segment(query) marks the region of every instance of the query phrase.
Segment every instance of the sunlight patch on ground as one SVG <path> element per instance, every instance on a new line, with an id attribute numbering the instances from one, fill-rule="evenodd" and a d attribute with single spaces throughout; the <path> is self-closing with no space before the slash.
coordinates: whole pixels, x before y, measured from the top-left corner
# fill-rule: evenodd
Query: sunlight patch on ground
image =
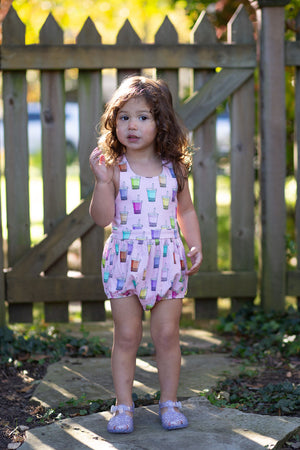
<path id="1" fill-rule="evenodd" d="M 139 358 L 137 358 L 136 361 L 136 366 L 141 369 L 147 372 L 153 373 L 157 373 L 157 368 L 149 363 L 149 362 L 143 360 Z"/>
<path id="2" fill-rule="evenodd" d="M 276 439 L 271 438 L 271 437 L 260 434 L 251 430 L 236 428 L 238 429 L 233 429 L 233 431 L 242 436 L 265 447 L 266 448 L 274 448 L 269 446 L 271 445 L 276 445 L 277 441 Z"/>

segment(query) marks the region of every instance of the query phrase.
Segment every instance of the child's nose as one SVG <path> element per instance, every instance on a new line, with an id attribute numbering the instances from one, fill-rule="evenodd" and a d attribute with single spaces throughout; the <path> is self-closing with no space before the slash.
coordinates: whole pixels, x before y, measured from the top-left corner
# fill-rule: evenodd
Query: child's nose
<path id="1" fill-rule="evenodd" d="M 128 123 L 129 129 L 136 129 L 137 127 L 137 120 L 135 118 L 131 118 L 129 121 L 129 125 Z"/>

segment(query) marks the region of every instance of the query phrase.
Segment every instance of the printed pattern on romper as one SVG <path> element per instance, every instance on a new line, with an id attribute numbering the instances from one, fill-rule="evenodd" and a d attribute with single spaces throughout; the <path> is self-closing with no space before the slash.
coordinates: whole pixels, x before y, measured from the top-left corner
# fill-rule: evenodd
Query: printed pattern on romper
<path id="1" fill-rule="evenodd" d="M 105 245 L 102 260 L 102 273 L 104 289 L 108 298 L 117 298 L 137 294 L 144 309 L 151 309 L 157 301 L 163 298 L 183 298 L 187 288 L 186 261 L 184 248 L 178 232 L 177 219 L 177 181 L 171 164 L 163 165 L 161 175 L 149 178 L 137 175 L 132 170 L 124 155 L 119 165 L 120 171 L 120 186 L 116 201 L 115 216 L 112 225 L 112 232 Z"/>

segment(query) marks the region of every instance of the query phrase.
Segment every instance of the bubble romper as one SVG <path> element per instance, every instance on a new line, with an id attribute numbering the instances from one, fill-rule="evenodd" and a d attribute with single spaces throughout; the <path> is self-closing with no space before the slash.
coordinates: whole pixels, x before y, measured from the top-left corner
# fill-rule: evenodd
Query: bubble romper
<path id="1" fill-rule="evenodd" d="M 105 244 L 102 259 L 102 276 L 103 284 L 106 295 L 108 299 L 137 295 L 144 310 L 149 310 L 161 299 L 183 298 L 187 289 L 187 266 L 184 247 L 178 232 L 177 217 L 177 181 L 173 169 L 172 163 L 163 163 L 161 174 L 154 177 L 148 177 L 140 176 L 134 173 L 124 155 L 119 163 L 120 173 L 120 186 L 115 202 L 115 216 L 112 223 L 112 232 Z"/>

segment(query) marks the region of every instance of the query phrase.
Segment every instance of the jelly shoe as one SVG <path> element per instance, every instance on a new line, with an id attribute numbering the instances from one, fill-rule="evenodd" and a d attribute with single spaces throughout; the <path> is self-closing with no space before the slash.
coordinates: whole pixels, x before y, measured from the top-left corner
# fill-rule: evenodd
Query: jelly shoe
<path id="1" fill-rule="evenodd" d="M 167 430 L 170 430 L 184 428 L 188 426 L 188 421 L 186 417 L 181 413 L 175 410 L 174 408 L 182 408 L 181 402 L 165 401 L 167 402 L 159 403 L 159 414 L 163 428 Z M 168 408 L 166 412 L 161 413 L 162 408 Z"/>
<path id="2" fill-rule="evenodd" d="M 107 427 L 107 431 L 111 433 L 130 433 L 134 430 L 133 421 L 133 417 L 125 412 L 134 413 L 134 403 L 131 407 L 126 405 L 117 405 L 111 407 L 111 413 L 115 413 L 113 417 L 109 421 Z"/>

